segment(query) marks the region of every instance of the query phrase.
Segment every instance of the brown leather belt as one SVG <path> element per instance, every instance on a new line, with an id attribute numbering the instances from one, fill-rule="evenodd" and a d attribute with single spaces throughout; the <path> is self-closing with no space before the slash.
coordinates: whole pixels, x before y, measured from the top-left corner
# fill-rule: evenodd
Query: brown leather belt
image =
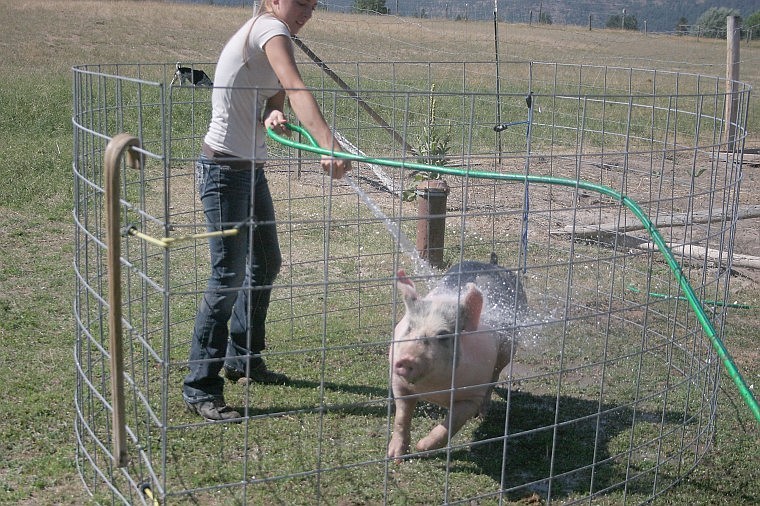
<path id="1" fill-rule="evenodd" d="M 208 158 L 212 159 L 223 158 L 228 158 L 232 156 L 221 152 L 219 152 L 214 150 L 203 141 L 201 148 L 202 153 Z"/>
<path id="2" fill-rule="evenodd" d="M 214 150 L 203 141 L 201 148 L 202 153 L 208 158 L 218 162 L 223 165 L 227 165 L 234 170 L 250 170 L 251 166 L 251 161 L 223 152 Z M 265 164 L 261 163 L 256 163 L 255 168 L 263 168 Z"/>

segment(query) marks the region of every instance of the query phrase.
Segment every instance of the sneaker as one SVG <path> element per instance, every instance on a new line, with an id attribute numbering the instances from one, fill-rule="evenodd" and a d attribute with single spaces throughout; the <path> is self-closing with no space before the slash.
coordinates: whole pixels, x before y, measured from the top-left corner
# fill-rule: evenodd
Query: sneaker
<path id="1" fill-rule="evenodd" d="M 216 398 L 209 401 L 203 401 L 196 403 L 192 403 L 185 401 L 188 412 L 199 415 L 208 421 L 216 421 L 236 419 L 241 419 L 240 413 L 227 406 L 223 398 Z M 236 420 L 237 424 L 243 420 Z"/>
<path id="2" fill-rule="evenodd" d="M 250 376 L 246 376 L 243 372 L 224 366 L 225 377 L 230 381 L 242 385 L 247 385 L 252 383 L 271 384 L 278 384 L 280 385 L 288 383 L 289 379 L 286 375 L 268 370 L 264 362 L 250 369 Z"/>

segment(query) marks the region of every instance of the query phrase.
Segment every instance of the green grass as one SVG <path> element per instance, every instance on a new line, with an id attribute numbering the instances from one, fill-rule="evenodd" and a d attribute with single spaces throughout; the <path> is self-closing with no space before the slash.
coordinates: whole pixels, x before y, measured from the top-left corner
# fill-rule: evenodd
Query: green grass
<path id="1" fill-rule="evenodd" d="M 0 178 L 0 240 L 0 343 L 0 376 L 5 397 L 0 410 L 0 503 L 45 504 L 110 503 L 110 494 L 86 495 L 75 465 L 74 364 L 72 194 L 71 66 L 84 63 L 214 61 L 228 34 L 246 18 L 248 10 L 142 2 L 31 1 L 2 3 L 0 18 L 9 20 L 0 39 L 7 78 L 0 83 Z M 299 338 L 299 348 L 315 350 L 295 357 L 273 344 L 272 365 L 299 379 L 291 386 L 252 389 L 258 423 L 224 428 L 198 426 L 183 412 L 178 388 L 184 371 L 178 364 L 161 365 L 146 380 L 145 388 L 159 410 L 164 372 L 171 386 L 165 415 L 174 428 L 163 442 L 158 432 L 145 437 L 146 446 L 156 453 L 166 444 L 170 485 L 177 491 L 249 478 L 248 503 L 312 504 L 318 489 L 325 503 L 375 504 L 385 497 L 393 504 L 422 504 L 448 486 L 451 500 L 495 492 L 500 484 L 502 445 L 487 440 L 503 432 L 507 391 L 495 395 L 495 415 L 467 425 L 456 441 L 477 443 L 470 449 L 456 449 L 451 455 L 413 460 L 397 467 L 380 462 L 343 469 L 352 463 L 382 459 L 387 435 L 387 371 L 385 351 L 389 287 L 384 284 L 362 293 L 362 311 L 356 310 L 352 287 L 335 286 L 337 296 L 328 298 L 330 339 L 326 362 L 332 368 L 321 392 L 322 295 L 318 287 L 296 293 L 296 302 L 317 304 L 312 315 L 301 309 L 294 319 L 285 296 L 273 306 L 271 331 Z M 556 380 L 536 380 L 511 393 L 508 486 L 523 483 L 526 476 L 545 476 L 553 450 L 558 473 L 568 473 L 553 483 L 553 494 L 572 500 L 591 476 L 586 465 L 628 449 L 628 427 L 636 414 L 627 406 L 609 417 L 600 454 L 593 455 L 594 424 L 586 420 L 561 427 L 554 450 L 552 429 L 555 414 Z M 683 482 L 661 498 L 663 505 L 760 503 L 760 472 L 754 462 L 760 450 L 757 427 L 729 380 L 723 373 L 714 440 L 707 456 Z M 643 57 L 667 66 L 697 58 L 720 76 L 724 48 L 718 43 L 636 37 L 630 44 L 598 43 L 598 34 L 558 28 L 545 31 L 510 26 L 509 56 L 520 58 L 529 53 L 547 61 L 617 61 L 616 57 Z M 756 284 L 738 284 L 734 296 L 756 308 L 730 311 L 724 337 L 748 382 L 757 385 L 760 359 L 757 353 L 760 290 Z M 456 59 L 489 56 L 489 24 L 468 24 L 471 38 L 463 41 L 460 24 L 421 25 L 416 44 L 381 52 L 384 59 L 440 59 L 441 54 L 423 49 L 441 47 L 441 38 L 458 43 Z M 392 264 L 380 264 L 390 247 L 380 224 L 366 225 L 365 251 L 378 251 L 377 257 L 352 258 L 358 229 L 347 226 L 330 231 L 340 256 L 331 268 L 349 278 L 364 268 L 369 279 L 387 276 Z M 571 419 L 594 411 L 597 349 L 586 353 L 580 346 L 564 353 L 580 378 L 561 393 L 560 415 Z M 206 129 L 207 104 L 179 92 L 174 98 L 176 116 L 193 121 L 172 123 L 171 137 L 188 139 L 173 146 L 173 158 L 194 157 L 196 137 Z M 305 226 L 288 234 L 299 239 L 287 248 L 299 269 L 284 268 L 282 279 L 297 285 L 321 280 L 322 265 L 296 262 L 316 257 L 325 233 Z M 390 42 L 379 35 L 377 44 L 368 44 L 364 30 L 347 30 L 336 44 L 334 33 L 346 21 L 329 16 L 325 24 L 310 23 L 305 33 L 325 58 L 340 59 L 339 47 L 374 48 Z M 594 501 L 601 505 L 646 499 L 653 488 L 647 456 L 660 425 L 643 420 L 637 424 L 642 448 L 633 469 L 642 473 L 625 492 L 615 491 Z M 195 298 L 188 295 L 173 298 L 171 361 L 184 361 Z M 608 364 L 609 384 L 621 398 L 661 385 L 663 378 L 653 373 L 642 385 L 626 384 L 626 371 L 638 365 L 623 361 Z M 177 288 L 193 291 L 203 277 L 185 257 L 192 247 L 178 251 L 171 268 Z M 422 92 L 416 110 L 423 119 L 430 82 L 446 92 L 445 76 L 429 75 L 425 67 L 408 85 Z M 145 310 L 153 330 L 149 342 L 162 345 L 163 301 L 154 299 Z M 596 469 L 595 491 L 620 481 L 623 470 L 614 462 Z M 670 330 L 670 320 L 688 318 L 663 306 L 663 317 L 653 324 L 652 346 Z M 414 421 L 415 438 L 442 416 L 440 409 L 419 408 Z M 197 492 L 197 503 L 240 504 L 241 494 L 221 492 Z M 324 474 L 271 480 L 278 475 L 315 469 L 315 445 L 322 444 Z M 114 116 L 109 131 L 132 127 L 137 113 L 126 104 L 122 116 Z M 596 324 L 578 324 L 570 334 L 578 343 L 601 334 Z M 750 110 L 750 134 L 756 139 L 760 118 L 756 99 Z M 309 220 L 323 211 L 294 207 L 293 220 Z M 525 361 L 552 371 L 555 363 L 527 353 Z M 638 330 L 621 326 L 617 338 L 636 341 Z M 672 398 L 694 403 L 686 388 L 673 387 Z M 490 75 L 472 74 L 471 87 L 489 86 Z M 583 307 L 603 310 L 607 299 L 598 300 L 591 294 Z M 757 68 L 747 65 L 742 75 L 758 86 Z M 159 110 L 146 122 L 151 131 L 160 132 Z M 157 280 L 163 272 L 160 254 L 149 269 Z M 181 166 L 183 187 L 192 186 L 192 170 Z M 229 396 L 241 402 L 249 392 L 234 386 Z M 525 76 L 515 76 L 514 97 L 523 92 Z M 106 427 L 108 413 L 98 413 L 91 426 Z M 743 49 L 749 62 L 759 49 L 755 42 Z M 387 37 L 414 34 L 404 24 Z M 323 400 L 331 407 L 322 414 L 310 410 Z M 248 451 L 252 468 L 242 472 L 243 451 Z M 187 37 L 188 20 L 204 35 Z M 654 402 L 637 406 L 649 414 L 660 405 Z M 520 117 L 525 107 L 518 103 L 508 115 Z M 603 120 L 621 122 L 626 112 L 616 113 Z M 361 322 L 360 347 L 355 347 L 357 321 Z M 160 145 L 160 134 L 149 136 L 152 148 Z M 522 133 L 513 140 L 509 148 L 519 149 Z M 192 192 L 177 197 L 182 203 L 192 200 Z M 518 492 L 509 499 L 525 502 L 525 494 Z M 161 189 L 161 181 L 150 181 L 149 189 Z M 338 211 L 352 217 L 351 204 Z M 655 280 L 667 278 L 667 272 L 654 272 Z M 211 440 L 211 452 L 197 441 Z M 562 286 L 561 273 L 549 277 Z M 665 425 L 678 431 L 677 419 Z M 663 469 L 676 477 L 684 471 Z M 646 358 L 657 364 L 661 354 Z M 460 111 L 461 103 L 445 109 Z M 489 245 L 481 245 L 484 259 Z"/>

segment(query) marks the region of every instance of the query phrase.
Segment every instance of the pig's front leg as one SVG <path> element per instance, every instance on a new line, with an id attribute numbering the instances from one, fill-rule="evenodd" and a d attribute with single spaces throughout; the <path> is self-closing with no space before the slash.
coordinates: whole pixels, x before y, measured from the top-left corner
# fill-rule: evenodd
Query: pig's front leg
<path id="1" fill-rule="evenodd" d="M 408 398 L 397 392 L 394 392 L 396 410 L 395 415 L 392 435 L 389 443 L 387 455 L 390 458 L 399 459 L 409 452 L 410 441 L 410 429 L 412 417 L 417 401 L 417 397 Z"/>
<path id="2" fill-rule="evenodd" d="M 435 426 L 426 437 L 422 438 L 416 445 L 417 451 L 427 451 L 441 448 L 447 445 L 449 438 L 449 425 L 451 428 L 451 437 L 453 437 L 469 419 L 477 415 L 482 403 L 482 398 L 455 401 L 452 405 L 447 416 L 442 424 Z"/>

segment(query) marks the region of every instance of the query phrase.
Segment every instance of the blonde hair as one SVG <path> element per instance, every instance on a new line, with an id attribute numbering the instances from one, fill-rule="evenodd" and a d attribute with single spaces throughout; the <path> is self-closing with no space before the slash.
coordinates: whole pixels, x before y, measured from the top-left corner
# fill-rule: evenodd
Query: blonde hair
<path id="1" fill-rule="evenodd" d="M 272 12 L 272 8 L 269 0 L 261 0 L 258 5 L 258 8 L 256 9 L 255 16 L 259 16 L 266 13 L 270 13 Z"/>

